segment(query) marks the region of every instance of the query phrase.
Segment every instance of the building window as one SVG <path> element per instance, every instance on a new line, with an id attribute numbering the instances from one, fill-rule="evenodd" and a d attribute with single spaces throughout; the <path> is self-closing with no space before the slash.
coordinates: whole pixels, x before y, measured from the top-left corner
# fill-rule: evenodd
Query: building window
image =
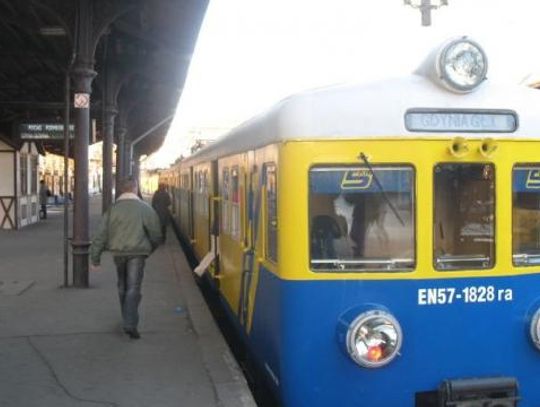
<path id="1" fill-rule="evenodd" d="M 28 194 L 28 158 L 27 154 L 20 154 L 20 175 L 21 195 L 23 196 Z"/>
<path id="2" fill-rule="evenodd" d="M 31 156 L 31 177 L 30 181 L 31 187 L 31 193 L 33 194 L 37 194 L 37 187 L 38 183 L 37 178 L 38 160 L 38 156 Z"/>

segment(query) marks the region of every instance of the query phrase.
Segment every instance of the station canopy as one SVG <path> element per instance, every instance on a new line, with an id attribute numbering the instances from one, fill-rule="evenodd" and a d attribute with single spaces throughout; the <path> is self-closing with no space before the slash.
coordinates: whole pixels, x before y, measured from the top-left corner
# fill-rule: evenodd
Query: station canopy
<path id="1" fill-rule="evenodd" d="M 102 139 L 102 123 L 104 108 L 110 105 L 111 95 L 106 96 L 105 89 L 114 89 L 117 110 L 116 123 L 127 128 L 127 137 L 133 140 L 173 113 L 180 97 L 197 37 L 208 0 L 90 0 L 90 13 L 80 12 L 80 4 L 87 0 L 0 0 L 0 136 L 16 145 L 21 143 L 21 128 L 29 134 L 40 124 L 55 125 L 63 122 L 65 94 L 65 78 L 76 48 L 81 18 L 90 18 L 97 41 L 94 56 L 94 69 L 98 74 L 93 82 L 90 108 L 93 128 L 90 143 Z M 158 128 L 138 145 L 138 154 L 150 154 L 161 146 L 169 124 Z M 62 153 L 63 143 L 61 139 L 36 137 L 42 147 L 51 152 Z M 115 86 L 105 86 L 106 80 L 112 81 Z"/>

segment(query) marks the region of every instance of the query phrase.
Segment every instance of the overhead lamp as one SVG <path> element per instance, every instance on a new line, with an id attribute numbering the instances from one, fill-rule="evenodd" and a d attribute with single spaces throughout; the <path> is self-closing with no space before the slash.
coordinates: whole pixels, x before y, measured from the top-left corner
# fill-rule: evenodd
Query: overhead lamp
<path id="1" fill-rule="evenodd" d="M 420 66 L 415 73 L 418 75 L 426 77 L 436 84 L 456 93 L 468 93 L 478 89 L 487 78 L 488 63 L 486 54 L 480 45 L 466 36 L 462 36 L 445 42 L 431 52 Z"/>
<path id="2" fill-rule="evenodd" d="M 39 32 L 42 36 L 66 36 L 66 31 L 63 27 L 59 26 L 43 26 L 45 27 L 40 27 Z"/>
<path id="3" fill-rule="evenodd" d="M 466 93 L 472 91 L 482 83 L 486 78 L 487 70 L 488 66 L 486 54 L 483 50 L 477 43 L 466 37 L 463 37 L 453 40 L 444 45 L 439 53 L 436 62 L 436 67 L 438 75 L 445 86 L 454 91 Z"/>

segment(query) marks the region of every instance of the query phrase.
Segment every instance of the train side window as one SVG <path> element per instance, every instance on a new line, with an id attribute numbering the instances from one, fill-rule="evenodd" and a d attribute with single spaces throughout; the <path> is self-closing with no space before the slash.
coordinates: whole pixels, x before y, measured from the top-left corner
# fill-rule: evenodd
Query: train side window
<path id="1" fill-rule="evenodd" d="M 241 236 L 241 227 L 240 204 L 240 199 L 239 168 L 236 166 L 231 169 L 231 234 L 232 238 L 236 240 L 240 240 Z"/>
<path id="2" fill-rule="evenodd" d="M 195 186 L 194 190 L 195 194 L 195 209 L 196 213 L 206 217 L 208 216 L 208 183 L 207 170 L 202 171 L 200 170 L 195 173 Z"/>
<path id="3" fill-rule="evenodd" d="M 415 226 L 414 167 L 407 165 L 375 165 L 368 167 L 364 166 L 346 167 L 314 167 L 309 172 L 309 227 L 311 266 L 314 271 L 341 271 L 345 272 L 364 271 L 409 271 L 414 269 L 416 263 L 415 254 Z"/>
<path id="4" fill-rule="evenodd" d="M 201 212 L 199 201 L 200 199 L 200 189 L 199 191 L 200 185 L 199 187 L 200 183 L 199 171 L 194 171 L 193 182 L 194 186 L 193 184 L 194 212 L 198 214 Z"/>
<path id="5" fill-rule="evenodd" d="M 181 174 L 180 182 L 181 182 L 179 194 L 180 204 L 180 214 L 183 222 L 189 215 L 189 174 Z"/>
<path id="6" fill-rule="evenodd" d="M 274 163 L 265 164 L 266 180 L 266 232 L 267 236 L 266 241 L 266 257 L 270 260 L 277 263 L 278 250 L 277 243 L 277 198 L 277 180 L 276 167 Z"/>
<path id="7" fill-rule="evenodd" d="M 229 191 L 230 185 L 229 172 L 229 168 L 224 168 L 222 172 L 222 186 L 221 191 L 222 189 L 221 196 L 222 200 L 221 219 L 221 224 L 222 232 L 226 234 L 230 234 L 230 215 L 229 210 L 230 200 Z"/>
<path id="8" fill-rule="evenodd" d="M 512 183 L 513 204 L 512 215 L 512 230 L 513 264 L 516 266 L 538 266 L 540 263 L 540 165 L 516 165 L 513 170 Z"/>
<path id="9" fill-rule="evenodd" d="M 434 267 L 438 270 L 486 269 L 494 267 L 495 257 L 495 183 L 494 168 L 493 164 L 473 163 L 441 163 L 434 167 Z"/>
<path id="10" fill-rule="evenodd" d="M 207 218 L 209 215 L 209 204 L 208 200 L 209 194 L 208 169 L 201 172 L 202 177 L 201 188 L 201 189 L 202 196 L 201 197 L 202 201 L 203 213 Z"/>

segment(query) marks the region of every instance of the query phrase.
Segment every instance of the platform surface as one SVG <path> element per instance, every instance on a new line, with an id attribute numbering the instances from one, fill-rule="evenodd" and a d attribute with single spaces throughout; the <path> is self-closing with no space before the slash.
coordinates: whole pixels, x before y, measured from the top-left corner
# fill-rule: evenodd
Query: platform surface
<path id="1" fill-rule="evenodd" d="M 63 288 L 63 214 L 60 208 L 50 208 L 48 219 L 17 231 L 0 231 L 0 407 L 76 407 L 80 406 L 157 407 L 179 406 L 196 407 L 252 407 L 256 405 L 246 384 L 244 377 L 214 322 L 193 278 L 190 269 L 173 233 L 169 230 L 167 242 L 147 260 L 144 279 L 139 328 L 142 338 L 138 340 L 129 339 L 122 330 L 116 287 L 116 274 L 111 255 L 105 254 L 102 260 L 102 272 L 90 274 L 90 289 Z M 91 198 L 91 229 L 96 227 L 101 206 L 99 198 Z"/>

